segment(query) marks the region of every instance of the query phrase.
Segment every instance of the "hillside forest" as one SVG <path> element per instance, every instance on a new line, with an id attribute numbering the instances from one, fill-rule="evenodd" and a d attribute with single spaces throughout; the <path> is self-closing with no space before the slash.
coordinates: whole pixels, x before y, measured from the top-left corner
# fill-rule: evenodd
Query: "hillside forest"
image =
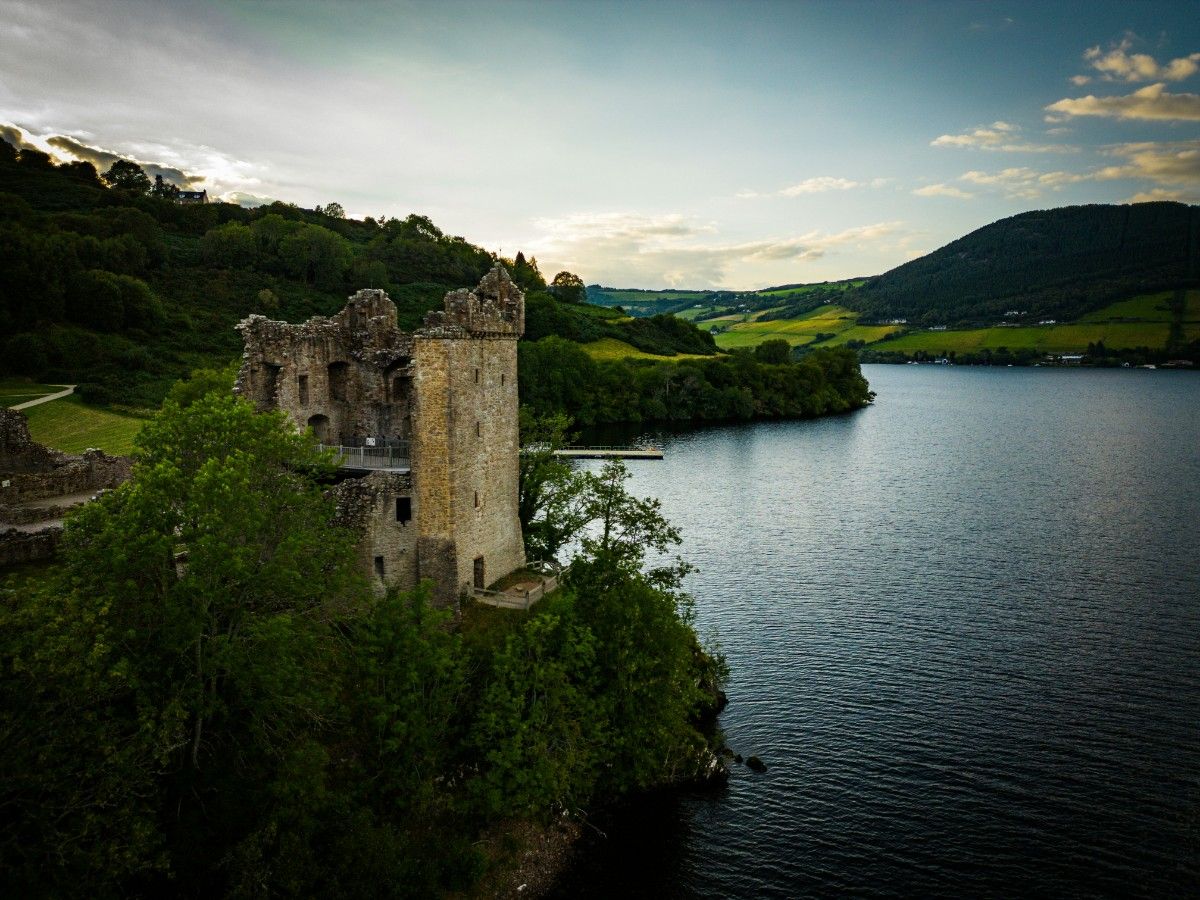
<path id="1" fill-rule="evenodd" d="M 582 425 L 609 422 L 807 416 L 852 409 L 869 402 L 869 391 L 851 354 L 832 350 L 795 363 L 787 353 L 719 354 L 710 333 L 668 313 L 638 318 L 587 303 L 587 290 L 578 275 L 561 271 L 547 282 L 534 259 L 499 257 L 457 236 L 447 235 L 425 216 L 348 218 L 336 202 L 309 211 L 281 201 L 249 210 L 230 203 L 181 204 L 169 186 L 153 184 L 137 165 L 122 160 L 102 175 L 89 163 L 56 164 L 48 155 L 0 141 L 0 361 L 3 373 L 47 383 L 76 383 L 84 401 L 148 411 L 156 407 L 174 382 L 196 368 L 224 366 L 241 355 L 235 323 L 253 312 L 293 322 L 339 311 L 347 295 L 364 286 L 384 288 L 398 305 L 400 327 L 413 330 L 450 289 L 474 285 L 495 262 L 503 263 L 527 295 L 527 332 L 520 352 L 522 401 L 539 413 L 566 412 Z M 598 340 L 629 348 L 638 355 L 596 360 L 578 349 Z"/>

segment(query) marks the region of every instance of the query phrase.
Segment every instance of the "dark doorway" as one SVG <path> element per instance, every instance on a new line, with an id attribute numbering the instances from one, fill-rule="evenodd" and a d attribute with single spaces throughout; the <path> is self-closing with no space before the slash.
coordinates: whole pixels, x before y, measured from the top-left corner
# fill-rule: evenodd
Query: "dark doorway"
<path id="1" fill-rule="evenodd" d="M 329 420 L 327 416 L 318 414 L 309 418 L 308 425 L 312 430 L 315 436 L 320 443 L 328 443 L 329 433 Z"/>
<path id="2" fill-rule="evenodd" d="M 474 587 L 481 590 L 486 587 L 484 557 L 481 556 L 474 559 Z"/>
<path id="3" fill-rule="evenodd" d="M 408 523 L 412 518 L 411 497 L 396 497 L 396 511 L 395 513 L 396 521 L 403 523 Z"/>

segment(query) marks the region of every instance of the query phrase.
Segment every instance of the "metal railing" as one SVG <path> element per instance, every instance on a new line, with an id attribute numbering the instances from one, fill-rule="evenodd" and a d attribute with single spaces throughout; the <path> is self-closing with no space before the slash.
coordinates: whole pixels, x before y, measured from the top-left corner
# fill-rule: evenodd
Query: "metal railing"
<path id="1" fill-rule="evenodd" d="M 338 458 L 340 466 L 346 468 L 371 469 L 411 469 L 411 463 L 409 446 L 408 442 L 397 442 L 392 446 L 380 446 L 374 447 L 318 444 L 321 449 L 334 451 Z"/>

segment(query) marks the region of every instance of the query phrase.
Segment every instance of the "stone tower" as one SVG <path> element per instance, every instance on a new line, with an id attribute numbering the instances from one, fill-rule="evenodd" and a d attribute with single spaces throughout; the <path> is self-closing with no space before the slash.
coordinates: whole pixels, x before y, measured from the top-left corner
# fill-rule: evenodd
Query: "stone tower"
<path id="1" fill-rule="evenodd" d="M 433 580 L 437 601 L 449 605 L 462 593 L 492 583 L 525 563 L 517 510 L 519 453 L 516 345 L 524 329 L 524 297 L 503 268 L 496 266 L 473 291 L 459 290 L 446 294 L 443 310 L 428 313 L 423 327 L 411 335 L 398 330 L 395 306 L 382 290 L 359 290 L 337 316 L 291 325 L 254 315 L 239 324 L 246 348 L 235 391 L 262 409 L 282 408 L 299 427 L 310 427 L 322 443 L 342 448 L 342 481 L 334 489 L 341 519 L 359 530 L 360 563 L 381 591 L 389 587 L 412 588 L 422 579 Z"/>

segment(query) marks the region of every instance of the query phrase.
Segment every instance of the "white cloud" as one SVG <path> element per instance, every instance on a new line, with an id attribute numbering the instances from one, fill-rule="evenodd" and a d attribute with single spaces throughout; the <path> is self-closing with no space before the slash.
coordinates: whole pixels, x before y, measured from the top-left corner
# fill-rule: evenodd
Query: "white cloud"
<path id="1" fill-rule="evenodd" d="M 1123 165 L 1106 167 L 1098 171 L 1095 176 L 1098 180 L 1129 179 L 1145 179 L 1157 185 L 1180 186 L 1200 186 L 1200 142 L 1170 142 L 1166 143 L 1133 143 L 1111 148 L 1108 152 L 1112 155 L 1124 157 L 1127 162 Z"/>
<path id="2" fill-rule="evenodd" d="M 826 176 L 815 176 L 773 192 L 762 192 L 748 189 L 737 192 L 734 196 L 739 199 L 757 199 L 775 196 L 792 197 L 836 191 L 843 191 L 861 188 L 880 188 L 890 183 L 891 179 L 880 177 L 873 178 L 868 181 L 858 181 L 842 177 Z"/>
<path id="3" fill-rule="evenodd" d="M 947 197 L 959 199 L 973 199 L 975 195 L 954 186 L 941 183 L 936 183 L 912 190 L 912 193 L 917 196 L 926 197 Z"/>
<path id="4" fill-rule="evenodd" d="M 1045 107 L 1047 112 L 1061 114 L 1065 116 L 1089 116 L 1108 117 L 1129 120 L 1173 120 L 1200 121 L 1200 95 L 1188 93 L 1178 94 L 1166 93 L 1165 84 L 1159 82 L 1142 88 L 1129 95 L 1101 97 L 1090 95 L 1077 99 L 1065 98 Z M 1047 121 L 1062 121 L 1062 119 L 1047 117 Z"/>
<path id="5" fill-rule="evenodd" d="M 1069 79 L 1071 83 L 1077 86 L 1082 86 L 1092 81 L 1091 77 L 1086 75 L 1075 75 Z"/>
<path id="6" fill-rule="evenodd" d="M 930 146 L 937 147 L 972 149 L 1009 152 L 1038 152 L 1071 153 L 1077 150 L 1075 146 L 1060 144 L 1044 144 L 1032 143 L 1019 137 L 1020 130 L 1017 126 L 998 120 L 989 126 L 981 126 L 960 134 L 943 134 L 932 141 Z"/>
<path id="7" fill-rule="evenodd" d="M 663 285 L 700 287 L 725 286 L 732 271 L 747 264 L 795 264 L 820 259 L 839 248 L 877 242 L 899 231 L 900 222 L 883 222 L 850 228 L 834 233 L 813 230 L 797 236 L 735 242 L 714 241 L 715 227 L 677 214 L 653 216 L 631 213 L 580 214 L 537 220 L 534 225 L 544 236 L 528 244 L 547 270 L 565 269 L 580 273 L 585 280 L 613 284 Z"/>
<path id="8" fill-rule="evenodd" d="M 847 190 L 863 186 L 862 183 L 844 178 L 825 176 L 819 176 L 806 179 L 796 184 L 784 188 L 779 191 L 780 195 L 790 197 L 798 196 L 804 194 L 818 193 L 837 190 Z"/>
<path id="9" fill-rule="evenodd" d="M 1161 66 L 1151 55 L 1140 53 L 1127 53 L 1133 42 L 1128 36 L 1119 44 L 1112 46 L 1105 52 L 1098 45 L 1086 50 L 1083 56 L 1092 68 L 1101 73 L 1101 79 L 1108 81 L 1136 82 L 1157 80 L 1174 81 L 1184 80 L 1200 71 L 1200 52 L 1171 60 Z M 1087 82 L 1076 80 L 1087 76 L 1077 76 L 1071 80 L 1078 85 Z"/>
<path id="10" fill-rule="evenodd" d="M 1172 201 L 1188 203 L 1200 203 L 1200 190 L 1191 191 L 1159 188 L 1155 188 L 1148 191 L 1141 191 L 1122 201 L 1124 203 L 1135 203 L 1165 201 Z"/>
<path id="11" fill-rule="evenodd" d="M 1061 171 L 1039 172 L 1027 167 L 1013 167 L 991 173 L 977 170 L 967 171 L 959 179 L 980 186 L 1000 189 L 1007 197 L 1025 199 L 1037 199 L 1046 190 L 1055 191 L 1060 190 L 1064 185 L 1092 180 L 1092 175 Z"/>

